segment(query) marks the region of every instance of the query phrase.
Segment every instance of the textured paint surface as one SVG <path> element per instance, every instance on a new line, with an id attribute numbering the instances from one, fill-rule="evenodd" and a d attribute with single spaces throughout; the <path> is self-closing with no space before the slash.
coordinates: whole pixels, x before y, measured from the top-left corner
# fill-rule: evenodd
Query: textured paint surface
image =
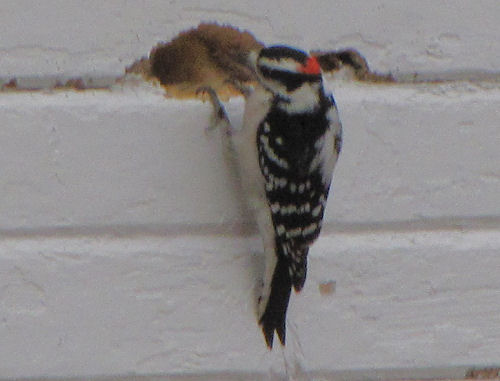
<path id="1" fill-rule="evenodd" d="M 1 313 L 0 335 L 2 339 L 0 373 L 4 377 L 138 374 L 162 374 L 222 372 L 253 373 L 280 371 L 283 366 L 282 351 L 268 352 L 255 319 L 253 303 L 257 277 L 261 270 L 257 239 L 222 235 L 166 235 L 127 237 L 100 235 L 56 238 L 2 239 L 0 249 L 1 287 L 0 291 Z M 291 300 L 287 356 L 308 370 L 328 372 L 341 370 L 403 368 L 440 368 L 493 364 L 499 357 L 500 328 L 495 322 L 500 312 L 500 282 L 498 277 L 500 237 L 498 231 L 464 230 L 453 231 L 364 233 L 324 235 L 311 252 L 309 279 L 302 293 Z M 320 284 L 331 279 L 336 281 L 335 293 L 324 296 L 319 289 Z"/>
<path id="2" fill-rule="evenodd" d="M 497 82 L 456 82 L 419 85 L 364 85 L 346 82 L 327 82 L 334 91 L 344 127 L 344 147 L 334 178 L 322 236 L 312 249 L 308 280 L 302 293 L 292 299 L 289 316 L 289 344 L 286 350 L 267 351 L 256 321 L 254 304 L 262 269 L 261 246 L 239 197 L 240 191 L 223 155 L 218 133 L 206 133 L 211 107 L 198 101 L 167 100 L 161 90 L 148 85 L 117 85 L 110 91 L 0 92 L 0 379 L 19 377 L 114 377 L 153 374 L 191 379 L 245 379 L 282 380 L 285 367 L 290 375 L 309 372 L 321 379 L 351 380 L 372 378 L 461 377 L 469 368 L 496 365 L 500 356 L 500 277 L 500 135 L 498 131 L 500 88 Z M 0 78 L 19 76 L 41 81 L 51 76 L 115 77 L 122 74 L 126 66 L 149 52 L 152 46 L 204 21 L 228 22 L 253 32 L 266 43 L 292 43 L 307 49 L 358 48 L 375 70 L 420 77 L 465 78 L 470 73 L 489 74 L 499 68 L 499 8 L 497 0 L 404 2 L 399 0 L 313 1 L 306 9 L 300 1 L 248 5 L 225 1 L 88 1 L 84 7 L 80 1 L 2 1 L 0 16 Z M 237 98 L 226 104 L 232 120 L 240 124 L 243 101 Z"/>
<path id="3" fill-rule="evenodd" d="M 174 1 L 150 0 L 145 3 L 125 0 L 87 0 L 84 7 L 79 0 L 45 0 L 43 4 L 35 0 L 3 1 L 0 16 L 0 64 L 2 77 L 44 75 L 81 76 L 121 75 L 126 66 L 148 53 L 157 42 L 172 39 L 179 31 L 191 28 L 203 21 L 217 21 L 253 31 L 257 38 L 266 43 L 289 43 L 308 49 L 332 49 L 354 47 L 361 51 L 375 70 L 409 74 L 430 72 L 497 71 L 500 66 L 500 56 L 492 53 L 500 51 L 500 24 L 500 9 L 496 0 L 458 1 L 421 0 L 417 3 L 397 0 L 344 0 L 332 2 L 318 0 L 310 1 L 305 8 L 302 1 L 244 3 L 221 0 L 214 0 L 201 3 L 197 0 Z"/>
<path id="4" fill-rule="evenodd" d="M 256 322 L 254 304 L 262 267 L 258 237 L 240 231 L 251 221 L 242 210 L 237 190 L 221 152 L 219 135 L 204 132 L 210 109 L 203 102 L 166 100 L 158 90 L 130 86 L 110 92 L 7 94 L 0 97 L 2 150 L 0 156 L 2 166 L 0 214 L 0 338 L 0 377 L 141 374 L 282 372 L 282 351 L 267 352 Z M 364 369 L 443 369 L 451 366 L 488 365 L 499 359 L 500 330 L 495 322 L 499 313 L 500 285 L 496 269 L 500 266 L 498 140 L 495 123 L 500 105 L 500 90 L 477 85 L 365 86 L 343 83 L 329 83 L 335 90 L 345 129 L 344 151 L 334 178 L 334 195 L 329 201 L 326 224 L 321 238 L 312 250 L 309 277 L 303 292 L 292 300 L 289 319 L 290 339 L 285 355 L 313 373 Z M 241 118 L 242 99 L 234 99 L 227 106 L 234 120 Z M 321 293 L 321 284 L 335 283 L 334 293 Z"/>
<path id="5" fill-rule="evenodd" d="M 4 146 L 0 153 L 3 199 L 0 205 L 0 225 L 2 230 L 68 227 L 135 226 L 157 226 L 178 229 L 195 225 L 222 225 L 247 223 L 249 219 L 241 210 L 235 181 L 225 162 L 217 133 L 205 133 L 211 111 L 208 105 L 196 100 L 188 101 L 165 100 L 160 91 L 131 87 L 110 92 L 12 94 L 0 97 L 1 128 L 0 136 Z M 327 221 L 343 225 L 450 218 L 500 216 L 499 189 L 500 138 L 497 127 L 500 87 L 485 89 L 481 85 L 461 84 L 406 86 L 376 86 L 339 83 L 333 86 L 344 127 L 344 145 L 332 186 L 334 195 L 327 210 Z M 233 99 L 228 105 L 228 112 L 235 121 L 241 119 L 242 99 Z"/>

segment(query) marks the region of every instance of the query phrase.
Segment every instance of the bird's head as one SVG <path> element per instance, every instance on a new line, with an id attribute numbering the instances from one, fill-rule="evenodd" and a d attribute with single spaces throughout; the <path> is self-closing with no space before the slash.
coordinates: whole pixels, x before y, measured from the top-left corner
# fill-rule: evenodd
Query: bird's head
<path id="1" fill-rule="evenodd" d="M 250 58 L 251 64 L 253 65 L 259 81 L 265 88 L 273 93 L 286 99 L 291 97 L 296 92 L 301 90 L 305 87 L 318 90 L 322 84 L 321 69 L 317 59 L 301 50 L 286 46 L 278 45 L 264 48 L 258 53 L 251 53 Z"/>

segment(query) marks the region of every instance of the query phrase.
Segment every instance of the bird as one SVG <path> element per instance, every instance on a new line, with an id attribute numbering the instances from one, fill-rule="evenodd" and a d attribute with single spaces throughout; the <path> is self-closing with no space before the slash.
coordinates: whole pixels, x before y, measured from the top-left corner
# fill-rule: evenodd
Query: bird
<path id="1" fill-rule="evenodd" d="M 211 87 L 201 87 L 198 91 L 208 94 L 213 107 L 212 128 L 220 128 L 224 130 L 223 136 L 237 165 L 240 180 L 249 209 L 253 212 L 264 247 L 265 264 L 262 291 L 258 301 L 258 319 L 268 348 L 272 350 L 275 331 L 283 347 L 286 342 L 286 316 L 292 288 L 299 293 L 304 286 L 307 272 L 307 259 L 309 250 L 320 234 L 334 169 L 342 147 L 342 126 L 333 94 L 325 90 L 322 73 L 317 58 L 298 48 L 282 45 L 273 45 L 248 53 L 247 61 L 255 76 L 256 82 L 254 86 L 246 86 L 236 81 L 232 82 L 245 96 L 245 106 L 242 129 L 234 128 L 216 92 Z"/>

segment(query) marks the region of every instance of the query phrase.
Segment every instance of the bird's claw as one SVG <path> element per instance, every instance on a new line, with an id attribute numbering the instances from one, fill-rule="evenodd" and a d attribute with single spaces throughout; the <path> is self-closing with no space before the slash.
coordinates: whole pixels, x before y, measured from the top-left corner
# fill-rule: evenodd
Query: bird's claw
<path id="1" fill-rule="evenodd" d="M 215 130 L 222 123 L 229 125 L 229 120 L 226 113 L 224 107 L 218 97 L 217 93 L 212 87 L 208 86 L 200 86 L 196 91 L 196 95 L 204 94 L 208 94 L 209 100 L 213 106 L 213 110 L 212 119 L 210 125 L 206 129 L 207 132 Z"/>

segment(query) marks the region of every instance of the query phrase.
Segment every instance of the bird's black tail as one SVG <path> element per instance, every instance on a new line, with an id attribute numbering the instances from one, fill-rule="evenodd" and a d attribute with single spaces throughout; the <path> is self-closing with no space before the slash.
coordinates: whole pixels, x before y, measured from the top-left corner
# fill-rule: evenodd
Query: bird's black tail
<path id="1" fill-rule="evenodd" d="M 276 331 L 282 345 L 285 345 L 286 331 L 286 316 L 292 285 L 296 292 L 300 292 L 304 285 L 307 271 L 307 256 L 309 249 L 308 247 L 302 248 L 295 247 L 288 242 L 284 243 L 277 242 L 276 247 L 276 251 L 277 261 L 274 270 L 267 304 L 259 322 L 261 325 L 268 347 L 272 349 L 274 335 L 274 331 Z"/>
<path id="2" fill-rule="evenodd" d="M 263 333 L 268 347 L 272 350 L 274 335 L 275 330 L 282 345 L 285 345 L 286 331 L 286 316 L 292 285 L 292 281 L 289 270 L 288 260 L 279 252 L 273 275 L 270 292 L 266 307 L 261 317 L 259 322 L 262 327 Z"/>
<path id="3" fill-rule="evenodd" d="M 290 265 L 292 269 L 292 273 L 291 277 L 293 286 L 296 292 L 300 292 L 302 289 L 305 283 L 307 271 L 307 257 L 309 249 L 307 247 L 300 249 L 294 249 L 295 256 L 294 257 L 295 259 L 291 261 Z"/>

